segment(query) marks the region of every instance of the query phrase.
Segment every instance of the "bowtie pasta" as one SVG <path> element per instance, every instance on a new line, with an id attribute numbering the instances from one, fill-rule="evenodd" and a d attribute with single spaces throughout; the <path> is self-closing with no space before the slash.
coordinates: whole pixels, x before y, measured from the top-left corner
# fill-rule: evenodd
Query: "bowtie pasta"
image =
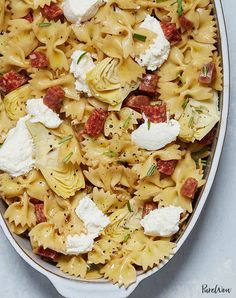
<path id="1" fill-rule="evenodd" d="M 70 7 L 67 1 L 51 0 L 3 0 L 0 4 L 0 89 L 1 93 L 0 112 L 0 194 L 6 205 L 5 217 L 13 233 L 30 238 L 33 251 L 46 260 L 52 262 L 65 273 L 89 280 L 105 278 L 112 282 L 127 287 L 136 281 L 137 272 L 151 269 L 172 256 L 176 242 L 185 229 L 189 215 L 193 212 L 196 199 L 203 185 L 209 158 L 220 118 L 218 94 L 222 89 L 222 76 L 221 59 L 218 49 L 217 27 L 211 0 L 154 1 L 146 0 L 115 0 L 101 1 L 100 6 L 83 12 L 79 6 Z M 178 209 L 177 231 L 168 234 L 153 227 L 157 222 L 149 222 L 155 234 L 149 235 L 144 228 L 141 220 L 169 208 Z M 90 202 L 93 211 L 84 220 L 78 211 L 83 202 Z M 31 110 L 29 103 L 31 99 L 41 99 L 43 106 Z M 156 219 L 164 230 L 170 223 L 156 214 Z M 58 125 L 53 122 L 55 116 L 61 117 Z M 21 134 L 29 143 L 21 143 Z M 99 219 L 108 222 L 101 227 Z M 27 170 L 22 166 L 30 162 Z M 82 7 L 85 1 L 78 1 Z M 91 217 L 100 216 L 97 221 Z M 89 245 L 83 240 L 92 241 Z"/>

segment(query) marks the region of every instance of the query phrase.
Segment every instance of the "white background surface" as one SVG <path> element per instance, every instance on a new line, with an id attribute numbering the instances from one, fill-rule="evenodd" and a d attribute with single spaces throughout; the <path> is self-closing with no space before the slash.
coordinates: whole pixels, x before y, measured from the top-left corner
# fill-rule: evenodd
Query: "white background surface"
<path id="1" fill-rule="evenodd" d="M 218 173 L 207 203 L 193 232 L 176 257 L 163 269 L 157 274 L 142 282 L 129 298 L 188 298 L 217 297 L 225 297 L 236 298 L 236 235 L 235 231 L 236 227 L 236 32 L 236 18 L 235 14 L 236 8 L 236 4 L 235 0 L 222 0 L 225 14 L 229 38 L 231 62 L 231 104 L 228 131 L 225 145 Z M 54 298 L 61 297 L 46 278 L 28 266 L 15 252 L 0 229 L 0 298 Z M 202 284 L 207 284 L 211 287 L 217 285 L 232 288 L 231 294 L 201 294 L 201 288 Z"/>

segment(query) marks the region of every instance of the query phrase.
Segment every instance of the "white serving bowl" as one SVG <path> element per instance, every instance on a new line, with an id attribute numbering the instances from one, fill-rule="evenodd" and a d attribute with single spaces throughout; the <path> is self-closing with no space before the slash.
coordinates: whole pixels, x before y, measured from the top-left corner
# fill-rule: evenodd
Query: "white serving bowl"
<path id="1" fill-rule="evenodd" d="M 8 225 L 2 215 L 6 208 L 4 202 L 0 201 L 0 224 L 5 234 L 12 245 L 21 257 L 32 267 L 47 277 L 52 283 L 61 295 L 68 298 L 75 298 L 79 297 L 84 298 L 123 298 L 129 296 L 143 279 L 159 271 L 177 252 L 185 241 L 195 225 L 197 221 L 208 196 L 210 190 L 215 176 L 220 158 L 225 136 L 228 113 L 229 101 L 229 58 L 227 38 L 224 17 L 222 7 L 221 0 L 214 0 L 215 12 L 218 20 L 219 38 L 219 45 L 222 56 L 224 79 L 224 87 L 220 97 L 220 106 L 221 118 L 218 131 L 218 139 L 215 143 L 211 162 L 207 176 L 207 181 L 198 198 L 195 205 L 194 211 L 189 220 L 186 229 L 177 241 L 177 245 L 172 256 L 160 265 L 145 273 L 139 274 L 136 282 L 126 289 L 123 287 L 119 287 L 105 280 L 87 281 L 64 274 L 56 267 L 44 261 L 38 256 L 33 253 L 31 247 L 29 240 L 20 237 L 11 233 Z"/>

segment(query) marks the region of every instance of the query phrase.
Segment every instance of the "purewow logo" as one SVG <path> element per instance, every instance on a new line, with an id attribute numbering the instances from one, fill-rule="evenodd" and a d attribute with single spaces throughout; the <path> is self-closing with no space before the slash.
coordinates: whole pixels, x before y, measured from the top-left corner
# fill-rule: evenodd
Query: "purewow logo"
<path id="1" fill-rule="evenodd" d="M 226 288 L 222 286 L 217 284 L 213 287 L 211 287 L 206 284 L 202 284 L 202 294 L 207 294 L 211 293 L 216 294 L 230 294 L 232 290 L 232 288 Z"/>

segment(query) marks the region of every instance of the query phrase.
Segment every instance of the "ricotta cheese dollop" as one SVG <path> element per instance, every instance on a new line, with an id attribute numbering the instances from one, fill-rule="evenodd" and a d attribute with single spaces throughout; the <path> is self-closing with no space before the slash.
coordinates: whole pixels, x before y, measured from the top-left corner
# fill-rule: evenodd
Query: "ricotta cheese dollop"
<path id="1" fill-rule="evenodd" d="M 90 19 L 96 14 L 98 10 L 105 2 L 104 0 L 79 0 L 81 1 L 75 0 L 65 0 L 62 5 L 62 8 L 65 16 L 67 20 L 78 25 L 82 22 L 88 21 Z"/>
<path id="2" fill-rule="evenodd" d="M 72 236 L 70 234 L 67 238 L 67 253 L 70 254 L 70 253 L 77 254 L 85 253 L 92 250 L 94 242 L 94 239 L 98 237 L 102 231 L 110 222 L 109 218 L 105 215 L 103 213 L 89 197 L 85 196 L 80 202 L 78 206 L 75 211 L 78 217 L 82 220 L 87 231 L 87 234 L 76 235 Z"/>
<path id="3" fill-rule="evenodd" d="M 29 120 L 29 116 L 25 116 L 27 117 L 20 118 L 17 123 L 16 127 L 12 128 L 8 133 L 7 137 L 5 141 L 0 149 L 0 170 L 5 172 L 14 177 L 16 177 L 28 173 L 34 166 L 35 161 L 33 159 L 33 141 L 31 136 L 26 126 L 25 121 Z"/>
<path id="4" fill-rule="evenodd" d="M 91 90 L 90 89 L 86 82 L 86 76 L 88 72 L 92 70 L 95 66 L 95 65 L 92 58 L 90 53 L 83 54 L 86 52 L 80 50 L 76 50 L 72 55 L 71 57 L 72 61 L 70 67 L 70 71 L 74 76 L 76 79 L 75 83 L 75 87 L 77 91 L 87 93 L 88 96 L 92 96 Z"/>
<path id="5" fill-rule="evenodd" d="M 165 207 L 153 210 L 140 221 L 140 223 L 144 229 L 144 234 L 151 236 L 157 236 L 168 237 L 174 235 L 179 229 L 180 214 L 184 211 L 181 207 L 169 206 L 170 207 Z"/>
<path id="6" fill-rule="evenodd" d="M 170 43 L 165 37 L 164 33 L 162 29 L 159 21 L 155 18 L 149 15 L 148 15 L 140 26 L 140 28 L 143 28 L 151 31 L 157 34 L 157 36 L 154 41 L 146 51 L 135 58 L 135 59 L 138 63 L 140 66 L 145 67 L 149 70 L 153 71 L 160 67 L 168 58 L 170 50 Z"/>
<path id="7" fill-rule="evenodd" d="M 39 122 L 43 124 L 48 128 L 58 128 L 63 121 L 59 118 L 59 115 L 49 108 L 43 103 L 43 99 L 32 99 L 27 101 L 27 111 L 30 116 L 31 116 L 30 120 L 33 124 Z"/>
<path id="8" fill-rule="evenodd" d="M 177 120 L 172 119 L 167 122 L 159 123 L 154 123 L 148 124 L 148 120 L 144 117 L 145 121 L 142 125 L 139 126 L 136 130 L 132 132 L 131 137 L 132 141 L 141 148 L 143 149 L 150 150 L 158 150 L 162 148 L 168 144 L 176 140 L 176 139 L 180 132 L 180 126 Z"/>

